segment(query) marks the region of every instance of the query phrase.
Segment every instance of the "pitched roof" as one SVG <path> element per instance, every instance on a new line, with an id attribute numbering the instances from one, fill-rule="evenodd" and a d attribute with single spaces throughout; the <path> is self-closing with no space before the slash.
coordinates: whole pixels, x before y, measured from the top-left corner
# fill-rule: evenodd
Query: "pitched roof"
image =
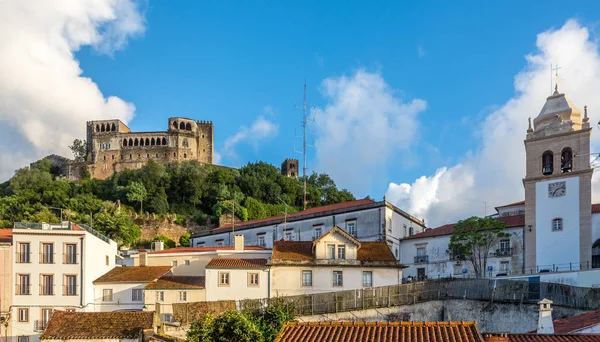
<path id="1" fill-rule="evenodd" d="M 206 265 L 206 268 L 237 269 L 236 268 L 244 269 L 253 268 L 265 268 L 267 263 L 267 259 L 252 259 L 230 258 L 214 258 Z"/>
<path id="2" fill-rule="evenodd" d="M 66 340 L 105 339 L 131 339 L 139 337 L 143 330 L 153 328 L 153 324 L 154 312 L 76 312 L 54 311 L 43 334 L 40 339 Z"/>
<path id="3" fill-rule="evenodd" d="M 307 209 L 299 212 L 287 215 L 287 219 L 287 220 L 294 218 L 336 210 L 347 209 L 364 205 L 376 203 L 376 202 L 370 199 L 365 198 L 365 199 L 344 202 L 333 204 L 312 208 Z M 244 222 L 238 223 L 235 224 L 236 229 L 260 223 L 264 223 L 272 221 L 283 221 L 286 217 L 285 215 L 276 216 L 267 218 L 252 220 Z M 226 230 L 231 228 L 233 226 L 231 224 L 227 224 L 213 229 L 213 231 L 221 231 Z"/>
<path id="4" fill-rule="evenodd" d="M 4 229 L 0 229 L 0 242 L 3 243 L 11 243 L 12 241 L 12 229 L 8 228 Z"/>
<path id="5" fill-rule="evenodd" d="M 274 342 L 305 342 L 317 341 L 324 342 L 335 341 L 342 342 L 347 341 L 368 342 L 391 341 L 431 342 L 438 341 L 452 342 L 456 341 L 467 342 L 485 342 L 475 322 L 309 322 L 287 322 Z"/>
<path id="6" fill-rule="evenodd" d="M 323 240 L 326 236 L 336 233 L 341 235 L 345 238 L 353 243 L 357 246 L 360 247 L 361 242 L 359 241 L 353 236 L 338 226 L 336 225 L 324 234 L 320 236 L 320 237 L 313 241 L 313 245 L 316 245 L 319 241 Z"/>
<path id="7" fill-rule="evenodd" d="M 421 233 L 406 237 L 403 240 L 431 237 L 450 235 L 454 232 L 454 227 L 456 223 L 451 224 L 447 224 L 433 229 L 428 229 Z M 498 220 L 505 223 L 505 228 L 524 227 L 525 223 L 525 214 L 520 215 L 506 216 L 498 218 Z"/>
<path id="8" fill-rule="evenodd" d="M 508 334 L 508 342 L 600 342 L 600 335 L 596 334 Z"/>
<path id="9" fill-rule="evenodd" d="M 525 203 L 525 201 L 523 200 L 521 201 L 519 201 L 508 204 L 495 207 L 495 209 L 509 207 L 521 205 L 524 205 Z"/>
<path id="10" fill-rule="evenodd" d="M 224 250 L 234 250 L 235 246 L 222 246 L 220 247 L 184 247 L 172 248 L 164 250 L 149 252 L 148 255 L 162 254 L 183 253 L 206 252 L 212 252 Z M 244 250 L 256 251 L 271 250 L 268 248 L 257 246 L 244 246 Z"/>
<path id="11" fill-rule="evenodd" d="M 596 310 L 558 320 L 553 321 L 554 330 L 556 334 L 566 334 L 574 332 L 593 325 L 600 324 L 600 310 Z"/>
<path id="12" fill-rule="evenodd" d="M 272 257 L 272 260 L 290 260 L 294 261 L 309 260 L 315 260 L 313 245 L 313 241 L 285 241 L 282 240 L 274 242 Z M 361 261 L 397 261 L 386 242 L 360 242 L 360 246 L 357 253 L 357 259 Z"/>
<path id="13" fill-rule="evenodd" d="M 121 282 L 125 283 L 144 282 L 151 282 L 161 277 L 171 270 L 171 266 L 124 266 L 115 268 L 93 281 L 94 284 L 105 283 L 117 283 Z"/>
<path id="14" fill-rule="evenodd" d="M 205 276 L 161 276 L 158 280 L 151 282 L 144 287 L 147 289 L 205 289 Z"/>

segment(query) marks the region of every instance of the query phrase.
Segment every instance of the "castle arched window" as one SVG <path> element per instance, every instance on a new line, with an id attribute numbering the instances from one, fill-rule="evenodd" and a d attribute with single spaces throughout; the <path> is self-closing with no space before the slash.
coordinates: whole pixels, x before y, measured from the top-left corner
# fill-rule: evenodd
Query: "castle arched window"
<path id="1" fill-rule="evenodd" d="M 148 153 L 147 155 L 147 159 L 151 158 L 150 157 Z"/>
<path id="2" fill-rule="evenodd" d="M 128 142 L 127 139 L 123 139 L 123 146 L 126 147 Z"/>
<path id="3" fill-rule="evenodd" d="M 100 149 L 104 149 L 104 144 L 100 144 Z"/>
<path id="4" fill-rule="evenodd" d="M 110 144 L 107 144 L 106 147 L 108 149 L 110 149 Z"/>
<path id="5" fill-rule="evenodd" d="M 97 123 L 96 128 L 96 132 L 100 132 L 100 127 Z"/>
<path id="6" fill-rule="evenodd" d="M 132 155 L 130 153 L 129 157 L 130 161 L 132 159 Z"/>
<path id="7" fill-rule="evenodd" d="M 112 160 L 116 159 L 115 158 L 114 154 L 113 156 L 112 154 Z"/>
<path id="8" fill-rule="evenodd" d="M 112 123 L 111 127 L 111 131 L 116 131 L 116 127 L 114 123 Z"/>
<path id="9" fill-rule="evenodd" d="M 103 159 L 106 160 L 106 156 L 107 155 L 103 156 Z"/>
<path id="10" fill-rule="evenodd" d="M 156 145 L 161 145 L 161 138 L 156 138 Z"/>
<path id="11" fill-rule="evenodd" d="M 189 147 L 189 144 L 187 139 L 183 139 L 182 144 L 183 147 Z"/>
<path id="12" fill-rule="evenodd" d="M 204 139 L 205 137 L 204 133 L 203 135 L 202 133 L 201 138 Z"/>
<path id="13" fill-rule="evenodd" d="M 155 158 L 159 158 L 159 154 L 157 153 L 155 156 Z"/>
<path id="14" fill-rule="evenodd" d="M 162 138 L 162 145 L 167 145 L 167 141 L 166 138 Z"/>
<path id="15" fill-rule="evenodd" d="M 190 123 L 187 123 L 185 127 L 186 130 L 191 131 L 192 129 L 192 127 Z"/>
<path id="16" fill-rule="evenodd" d="M 149 146 L 150 145 L 150 141 L 149 138 L 146 138 L 145 143 L 146 146 Z"/>
<path id="17" fill-rule="evenodd" d="M 182 121 L 179 126 L 180 129 L 183 130 L 185 129 L 185 125 Z"/>
<path id="18" fill-rule="evenodd" d="M 150 145 L 153 146 L 155 145 L 155 140 L 153 137 L 150 142 Z"/>
<path id="19" fill-rule="evenodd" d="M 542 171 L 543 175 L 551 175 L 553 172 L 553 154 L 551 151 L 547 151 L 543 153 L 542 158 Z"/>
<path id="20" fill-rule="evenodd" d="M 101 132 L 105 132 L 105 126 L 103 123 L 101 126 Z"/>
<path id="21" fill-rule="evenodd" d="M 174 129 L 177 129 L 178 128 L 178 124 L 177 121 L 174 121 L 173 124 Z"/>
<path id="22" fill-rule="evenodd" d="M 173 153 L 173 157 L 176 157 L 176 153 Z"/>
<path id="23" fill-rule="evenodd" d="M 129 141 L 128 146 L 133 146 L 133 141 L 130 137 Z"/>
<path id="24" fill-rule="evenodd" d="M 572 170 L 572 160 L 573 154 L 571 148 L 567 147 L 567 148 L 563 149 L 561 153 L 561 169 L 563 173 L 566 172 L 571 172 Z"/>
<path id="25" fill-rule="evenodd" d="M 142 137 L 140 140 L 140 146 L 144 146 L 144 140 Z"/>
<path id="26" fill-rule="evenodd" d="M 137 138 L 134 140 L 134 146 L 138 146 L 139 144 L 139 142 Z"/>
<path id="27" fill-rule="evenodd" d="M 552 230 L 555 231 L 561 231 L 563 228 L 563 222 L 562 218 L 556 218 L 552 220 Z"/>
<path id="28" fill-rule="evenodd" d="M 184 155 L 184 159 L 187 158 L 187 154 L 185 152 Z"/>

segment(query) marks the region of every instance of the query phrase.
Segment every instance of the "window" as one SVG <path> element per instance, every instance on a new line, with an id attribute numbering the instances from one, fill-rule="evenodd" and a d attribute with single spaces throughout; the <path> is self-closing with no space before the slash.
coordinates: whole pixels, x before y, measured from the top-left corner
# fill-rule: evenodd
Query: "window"
<path id="1" fill-rule="evenodd" d="M 501 261 L 500 266 L 500 272 L 503 273 L 509 273 L 510 267 L 510 262 L 508 261 Z"/>
<path id="2" fill-rule="evenodd" d="M 499 251 L 501 255 L 503 255 L 510 254 L 511 250 L 510 245 L 510 239 L 501 239 L 499 243 Z"/>
<path id="3" fill-rule="evenodd" d="M 18 321 L 21 322 L 28 322 L 29 320 L 29 309 L 27 308 L 19 308 L 18 311 Z"/>
<path id="4" fill-rule="evenodd" d="M 414 230 L 413 227 L 409 227 L 408 231 L 408 235 L 411 236 L 414 234 Z"/>
<path id="5" fill-rule="evenodd" d="M 562 230 L 563 224 L 563 220 L 560 218 L 556 218 L 552 220 L 552 230 L 554 231 L 558 231 Z"/>
<path id="6" fill-rule="evenodd" d="M 20 295 L 27 295 L 31 294 L 30 291 L 30 285 L 31 287 L 30 279 L 30 275 L 28 274 L 22 274 L 18 276 L 19 278 L 19 282 L 17 285 L 17 294 Z"/>
<path id="7" fill-rule="evenodd" d="M 184 262 L 185 266 L 189 266 L 190 264 L 190 260 L 185 260 Z"/>
<path id="8" fill-rule="evenodd" d="M 346 246 L 344 245 L 339 245 L 337 246 L 338 252 L 338 259 L 345 259 L 345 254 Z"/>
<path id="9" fill-rule="evenodd" d="M 572 168 L 572 150 L 569 148 L 564 148 L 561 154 L 561 169 L 563 173 L 566 172 L 571 172 Z"/>
<path id="10" fill-rule="evenodd" d="M 183 158 L 186 159 L 187 158 L 187 154 L 185 152 Z"/>
<path id="11" fill-rule="evenodd" d="M 196 245 L 196 247 L 204 247 L 205 243 L 206 242 L 197 242 Z"/>
<path id="12" fill-rule="evenodd" d="M 542 174 L 545 175 L 551 175 L 553 172 L 553 154 L 551 151 L 547 151 L 543 153 L 542 158 Z"/>
<path id="13" fill-rule="evenodd" d="M 356 221 L 348 221 L 350 222 L 346 222 L 346 229 L 347 233 L 353 236 L 356 236 Z"/>
<path id="14" fill-rule="evenodd" d="M 133 289 L 132 292 L 132 301 L 144 301 L 144 290 L 142 289 Z"/>
<path id="15" fill-rule="evenodd" d="M 257 273 L 249 273 L 248 276 L 249 277 L 248 281 L 248 285 L 251 286 L 258 286 L 259 284 L 259 274 Z"/>
<path id="16" fill-rule="evenodd" d="M 425 256 L 426 254 L 426 248 L 424 247 L 420 247 L 418 248 L 417 249 L 417 256 Z"/>
<path id="17" fill-rule="evenodd" d="M 108 255 L 107 254 L 105 258 L 106 266 L 110 266 L 109 265 L 110 260 Z"/>
<path id="18" fill-rule="evenodd" d="M 102 300 L 104 302 L 111 302 L 113 299 L 113 290 L 111 289 L 103 289 L 103 293 Z"/>
<path id="19" fill-rule="evenodd" d="M 287 241 L 291 241 L 293 240 L 292 231 L 290 230 L 286 231 L 285 232 L 285 240 Z"/>
<path id="20" fill-rule="evenodd" d="M 426 253 L 426 247 L 417 247 L 415 260 L 413 261 L 416 263 L 424 263 L 428 262 L 428 257 Z"/>
<path id="21" fill-rule="evenodd" d="M 156 294 L 156 302 L 164 302 L 164 291 L 157 291 Z"/>
<path id="22" fill-rule="evenodd" d="M 322 228 L 316 228 L 315 231 L 315 239 L 321 238 L 320 237 L 322 234 Z"/>
<path id="23" fill-rule="evenodd" d="M 331 244 L 327 245 L 328 256 L 326 257 L 331 260 L 335 259 L 335 245 Z"/>
<path id="24" fill-rule="evenodd" d="M 258 242 L 258 246 L 263 247 L 267 246 L 266 245 L 265 240 L 265 235 L 263 234 L 259 235 L 257 237 Z"/>
<path id="25" fill-rule="evenodd" d="M 364 271 L 363 274 L 363 287 L 372 287 L 372 271 Z"/>
<path id="26" fill-rule="evenodd" d="M 42 243 L 42 251 L 40 263 L 46 264 L 50 264 L 54 263 L 53 257 L 54 253 L 53 249 L 54 245 L 53 243 Z"/>
<path id="27" fill-rule="evenodd" d="M 44 329 L 46 328 L 49 321 L 51 317 L 52 313 L 52 309 L 46 308 L 44 309 L 42 309 L 42 327 L 40 328 Z"/>
<path id="28" fill-rule="evenodd" d="M 17 258 L 18 262 L 21 263 L 30 263 L 30 243 L 19 243 L 19 252 Z"/>
<path id="29" fill-rule="evenodd" d="M 176 267 L 178 263 L 177 260 L 172 260 L 172 266 L 175 267 Z"/>
<path id="30" fill-rule="evenodd" d="M 219 272 L 219 286 L 229 286 L 230 282 L 230 276 L 229 272 Z"/>
<path id="31" fill-rule="evenodd" d="M 216 246 L 218 247 L 222 247 L 223 245 L 223 240 L 217 240 L 216 242 Z"/>
<path id="32" fill-rule="evenodd" d="M 41 278 L 41 283 L 40 285 L 41 289 L 40 294 L 43 295 L 53 295 L 54 293 L 53 289 L 54 289 L 53 275 L 42 275 Z"/>
<path id="33" fill-rule="evenodd" d="M 18 342 L 29 342 L 29 336 L 19 336 L 18 338 Z"/>
<path id="34" fill-rule="evenodd" d="M 76 296 L 77 294 L 77 276 L 75 275 L 66 275 L 65 278 L 65 289 L 64 294 L 68 296 Z"/>
<path id="35" fill-rule="evenodd" d="M 186 302 L 187 300 L 187 291 L 179 291 L 179 301 L 182 302 Z"/>
<path id="36" fill-rule="evenodd" d="M 67 264 L 76 264 L 77 262 L 77 245 L 75 244 L 66 244 L 65 247 L 65 256 L 64 263 Z"/>
<path id="37" fill-rule="evenodd" d="M 343 275 L 342 271 L 333 271 L 333 286 L 339 287 L 343 286 Z"/>
<path id="38" fill-rule="evenodd" d="M 302 286 L 312 286 L 312 271 L 310 270 L 303 270 L 302 273 Z"/>

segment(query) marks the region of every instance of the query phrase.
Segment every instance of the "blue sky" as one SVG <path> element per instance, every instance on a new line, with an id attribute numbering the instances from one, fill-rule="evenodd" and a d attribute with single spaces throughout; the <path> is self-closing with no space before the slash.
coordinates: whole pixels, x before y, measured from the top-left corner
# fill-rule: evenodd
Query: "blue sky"
<path id="1" fill-rule="evenodd" d="M 528 54 L 559 62 L 560 58 L 542 50 L 538 35 L 545 32 L 559 32 L 550 38 L 560 42 L 560 32 L 569 32 L 592 45 L 594 54 L 600 1 L 528 1 L 466 2 L 434 1 L 412 4 L 404 2 L 312 1 L 255 1 L 249 2 L 195 1 L 149 1 L 137 5 L 129 0 L 120 0 L 101 11 L 83 1 L 70 4 L 69 11 L 49 7 L 46 12 L 28 4 L 6 5 L 4 17 L 25 33 L 40 15 L 59 20 L 66 27 L 38 24 L 39 40 L 65 61 L 65 75 L 55 79 L 73 79 L 72 90 L 59 105 L 47 104 L 42 111 L 37 121 L 51 127 L 52 115 L 77 116 L 79 120 L 55 138 L 61 147 L 74 136 L 84 137 L 84 120 L 118 117 L 128 121 L 133 131 L 165 130 L 168 116 L 180 116 L 213 121 L 215 128 L 215 149 L 224 165 L 240 166 L 250 161 L 264 160 L 278 166 L 285 157 L 301 157 L 294 153 L 294 131 L 299 132 L 301 112 L 292 107 L 302 102 L 302 85 L 307 81 L 309 104 L 317 108 L 313 111 L 316 148 L 309 148 L 309 171 L 326 172 L 335 177 L 339 187 L 351 189 L 358 197 L 380 198 L 386 193 L 423 216 L 430 215 L 413 200 L 394 194 L 391 184 L 415 186 L 420 178 L 433 181 L 441 168 L 454 169 L 477 157 L 486 146 L 486 125 L 524 91 L 515 91 L 516 78 L 535 69 L 537 64 L 525 59 Z M 15 126 L 3 133 L 32 146 L 0 158 L 5 164 L 27 162 L 42 153 L 64 153 L 64 148 L 51 148 L 43 141 Z M 522 189 L 514 189 L 514 194 L 477 200 L 499 205 L 502 200 L 522 199 Z M 41 85 L 38 92 L 23 90 L 30 102 L 46 104 L 52 100 L 35 98 L 45 89 Z M 44 55 L 45 69 L 38 73 L 31 71 L 28 77 L 63 69 L 52 66 L 54 60 Z M 107 106 L 88 106 L 85 96 L 96 92 Z M 367 97 L 346 113 L 347 105 L 357 90 Z M 541 108 L 550 80 L 533 100 L 532 108 Z M 42 83 L 55 98 L 60 87 L 48 77 Z M 10 126 L 10 110 L 0 106 L 0 122 Z M 15 60 L 4 62 L 7 71 L 18 69 Z M 0 152 L 12 149 L 9 143 L 0 143 Z M 576 22 L 575 28 L 563 29 L 569 19 Z M 537 112 L 520 116 L 519 125 Z M 510 138 L 521 143 L 524 133 Z M 23 79 L 16 72 L 12 84 Z M 521 176 L 517 173 L 512 183 L 518 184 Z M 63 53 L 66 44 L 74 54 Z M 362 128 L 371 128 L 371 132 L 361 133 Z M 89 92 L 75 93 L 89 86 Z M 38 70 L 25 65 L 22 70 Z M 40 68 L 38 59 L 30 62 Z M 585 37 L 574 34 L 585 31 Z M 51 33 L 61 37 L 56 41 Z"/>

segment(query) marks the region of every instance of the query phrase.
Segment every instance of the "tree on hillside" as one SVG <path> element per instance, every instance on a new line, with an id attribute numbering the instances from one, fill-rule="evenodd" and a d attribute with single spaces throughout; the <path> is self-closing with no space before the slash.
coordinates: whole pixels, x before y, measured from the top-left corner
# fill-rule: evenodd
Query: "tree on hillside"
<path id="1" fill-rule="evenodd" d="M 126 196 L 128 201 L 132 202 L 136 202 L 140 204 L 140 216 L 143 211 L 143 202 L 147 196 L 147 192 L 145 187 L 142 183 L 134 181 L 129 183 L 128 188 L 127 194 Z"/>
<path id="2" fill-rule="evenodd" d="M 505 224 L 495 218 L 485 217 L 471 217 L 460 221 L 454 227 L 454 231 L 451 235 L 448 252 L 453 259 L 466 260 L 472 263 L 476 277 L 482 277 L 487 267 L 487 261 L 491 250 L 496 247 L 500 239 L 510 236 L 504 229 Z"/>
<path id="3" fill-rule="evenodd" d="M 190 233 L 185 233 L 179 237 L 179 245 L 183 247 L 190 247 L 190 240 L 191 236 Z"/>
<path id="4" fill-rule="evenodd" d="M 74 160 L 79 162 L 85 160 L 87 155 L 86 142 L 85 140 L 75 139 L 73 142 L 73 144 L 69 146 L 73 154 L 74 158 Z"/>
<path id="5" fill-rule="evenodd" d="M 142 235 L 139 227 L 133 223 L 131 217 L 121 212 L 111 211 L 104 211 L 94 214 L 93 219 L 93 228 L 110 238 L 116 241 L 120 244 L 126 245 L 130 245 L 137 240 Z"/>

